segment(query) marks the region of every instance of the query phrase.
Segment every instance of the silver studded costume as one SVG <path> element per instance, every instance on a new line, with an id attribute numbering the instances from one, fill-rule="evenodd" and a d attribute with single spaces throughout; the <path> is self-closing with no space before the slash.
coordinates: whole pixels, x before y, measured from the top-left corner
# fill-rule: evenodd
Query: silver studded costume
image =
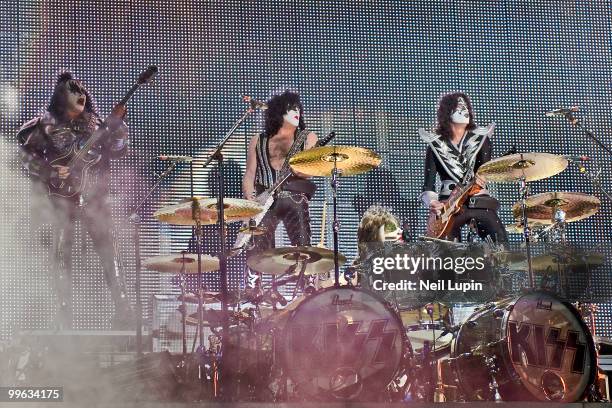
<path id="1" fill-rule="evenodd" d="M 467 132 L 457 146 L 453 144 L 441 135 L 419 128 L 419 136 L 428 145 L 426 150 L 424 182 L 420 198 L 428 208 L 432 200 L 443 200 L 448 199 L 453 189 L 459 184 L 463 184 L 471 179 L 481 165 L 491 160 L 492 147 L 490 140 L 496 125 L 492 124 L 487 127 L 479 127 Z M 494 240 L 507 242 L 507 234 L 496 212 L 490 209 L 464 207 L 455 219 L 450 237 L 460 239 L 461 233 L 461 227 L 475 220 L 479 235 L 483 238 L 488 235 Z M 435 191 L 436 174 L 440 177 L 441 187 L 439 192 Z M 488 192 L 484 190 L 479 193 L 479 196 L 488 196 Z"/>

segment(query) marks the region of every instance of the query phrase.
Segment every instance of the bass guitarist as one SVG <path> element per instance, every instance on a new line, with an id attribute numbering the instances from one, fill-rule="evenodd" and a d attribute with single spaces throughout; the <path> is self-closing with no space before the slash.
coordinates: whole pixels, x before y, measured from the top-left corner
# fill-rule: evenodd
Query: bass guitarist
<path id="1" fill-rule="evenodd" d="M 253 137 L 250 142 L 247 155 L 247 162 L 242 184 L 244 199 L 255 200 L 273 186 L 279 177 L 289 169 L 288 160 L 292 154 L 315 146 L 317 142 L 316 134 L 306 129 L 303 106 L 297 93 L 287 91 L 268 100 L 265 114 L 265 131 Z M 266 230 L 265 234 L 254 237 L 254 247 L 248 252 L 255 253 L 275 246 L 274 237 L 276 228 L 282 220 L 292 246 L 310 246 L 311 236 L 309 202 L 315 190 L 315 184 L 302 174 L 292 174 L 276 192 L 276 199 L 260 223 Z"/>
<path id="2" fill-rule="evenodd" d="M 68 72 L 63 72 L 58 77 L 48 108 L 42 115 L 24 124 L 17 134 L 21 160 L 30 177 L 35 181 L 35 187 L 42 187 L 44 196 L 51 192 L 50 184 L 58 185 L 71 176 L 71 167 L 53 164 L 56 158 L 63 156 L 85 144 L 99 128 L 104 127 L 106 131 L 92 147 L 90 152 L 97 161 L 89 170 L 87 177 L 88 182 L 83 190 L 67 196 L 59 194 L 48 194 L 53 212 L 54 246 L 53 267 L 54 271 L 53 282 L 59 305 L 57 329 L 70 329 L 72 325 L 72 251 L 76 219 L 80 218 L 82 227 L 87 230 L 100 257 L 105 280 L 115 305 L 114 328 L 125 328 L 133 318 L 126 293 L 123 272 L 115 261 L 117 253 L 114 243 L 109 199 L 110 161 L 125 156 L 127 152 L 128 130 L 123 120 L 127 110 L 124 105 L 117 105 L 104 122 L 99 117 L 91 97 L 81 81 L 76 79 Z"/>
<path id="3" fill-rule="evenodd" d="M 419 129 L 420 138 L 427 143 L 423 191 L 420 197 L 431 213 L 428 229 L 428 235 L 451 240 L 461 240 L 461 228 L 467 224 L 483 239 L 488 236 L 496 242 L 507 242 L 507 234 L 497 214 L 499 202 L 488 194 L 483 180 L 474 174 L 480 166 L 491 159 L 492 146 L 490 140 L 495 126 L 492 124 L 487 127 L 477 127 L 470 99 L 465 93 L 456 92 L 443 95 L 440 100 L 437 111 L 437 126 L 434 132 Z M 458 201 L 456 212 L 445 227 L 436 233 L 431 233 L 432 216 L 440 217 L 442 213 L 449 210 L 448 205 L 452 200 L 451 194 L 456 187 L 462 188 L 467 187 L 463 200 Z M 440 176 L 441 186 L 439 193 L 435 193 L 436 174 Z"/>

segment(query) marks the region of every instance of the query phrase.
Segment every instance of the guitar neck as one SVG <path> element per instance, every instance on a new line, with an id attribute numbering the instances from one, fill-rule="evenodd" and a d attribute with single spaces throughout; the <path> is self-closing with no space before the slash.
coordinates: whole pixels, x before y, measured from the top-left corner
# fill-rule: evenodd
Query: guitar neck
<path id="1" fill-rule="evenodd" d="M 78 151 L 69 162 L 69 165 L 73 163 L 79 159 L 90 150 L 97 140 L 102 136 L 103 132 L 99 131 L 95 131 L 83 146 Z M 135 83 L 128 91 L 125 95 L 120 101 L 117 105 L 125 105 L 134 94 L 139 87 L 140 87 L 140 83 Z"/>
<path id="2" fill-rule="evenodd" d="M 142 84 L 136 83 L 128 90 L 128 91 L 124 97 L 122 98 L 118 104 L 119 105 L 125 105 L 134 94 L 140 86 Z"/>

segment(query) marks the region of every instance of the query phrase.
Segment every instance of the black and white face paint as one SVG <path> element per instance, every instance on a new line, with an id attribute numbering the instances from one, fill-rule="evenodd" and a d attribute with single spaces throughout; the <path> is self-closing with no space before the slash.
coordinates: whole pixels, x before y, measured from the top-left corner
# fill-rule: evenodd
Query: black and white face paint
<path id="1" fill-rule="evenodd" d="M 403 231 L 397 224 L 393 223 L 387 223 L 389 224 L 379 226 L 378 237 L 380 242 L 395 242 L 400 240 Z"/>
<path id="2" fill-rule="evenodd" d="M 86 94 L 85 89 L 80 81 L 76 80 L 68 80 L 65 84 L 66 107 L 68 111 L 76 112 L 80 113 L 84 111 L 86 100 Z"/>
<path id="3" fill-rule="evenodd" d="M 283 115 L 283 119 L 287 122 L 293 126 L 297 127 L 299 125 L 300 119 L 300 112 L 299 107 L 295 106 L 293 106 L 288 108 L 287 112 Z"/>
<path id="4" fill-rule="evenodd" d="M 457 102 L 457 106 L 453 112 L 451 116 L 451 122 L 458 124 L 468 124 L 470 121 L 470 117 L 468 107 L 463 97 L 459 97 Z"/>

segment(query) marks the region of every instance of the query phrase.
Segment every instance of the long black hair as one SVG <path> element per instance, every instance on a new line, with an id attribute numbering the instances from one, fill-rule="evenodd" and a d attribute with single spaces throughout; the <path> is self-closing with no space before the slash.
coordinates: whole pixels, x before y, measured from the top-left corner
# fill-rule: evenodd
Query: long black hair
<path id="1" fill-rule="evenodd" d="M 65 85 L 67 81 L 75 79 L 70 71 L 61 71 L 58 75 L 52 96 L 47 109 L 55 119 L 63 120 L 66 113 Z M 84 111 L 98 116 L 97 110 L 93 99 L 85 87 L 83 87 L 86 98 Z"/>
<path id="2" fill-rule="evenodd" d="M 458 104 L 458 99 L 463 97 L 469 112 L 469 122 L 467 126 L 468 131 L 475 129 L 477 126 L 475 122 L 473 109 L 471 101 L 468 95 L 462 92 L 455 92 L 453 93 L 449 93 L 442 95 L 438 103 L 437 116 L 437 124 L 436 133 L 442 135 L 446 140 L 450 140 L 452 136 L 451 117 Z"/>
<path id="3" fill-rule="evenodd" d="M 299 94 L 286 90 L 282 94 L 273 96 L 272 98 L 267 101 L 268 108 L 265 112 L 265 132 L 269 137 L 274 136 L 283 125 L 283 116 L 290 108 L 297 107 L 299 108 L 300 116 L 298 127 L 301 130 L 305 129 L 306 125 L 304 119 L 304 110 Z"/>

